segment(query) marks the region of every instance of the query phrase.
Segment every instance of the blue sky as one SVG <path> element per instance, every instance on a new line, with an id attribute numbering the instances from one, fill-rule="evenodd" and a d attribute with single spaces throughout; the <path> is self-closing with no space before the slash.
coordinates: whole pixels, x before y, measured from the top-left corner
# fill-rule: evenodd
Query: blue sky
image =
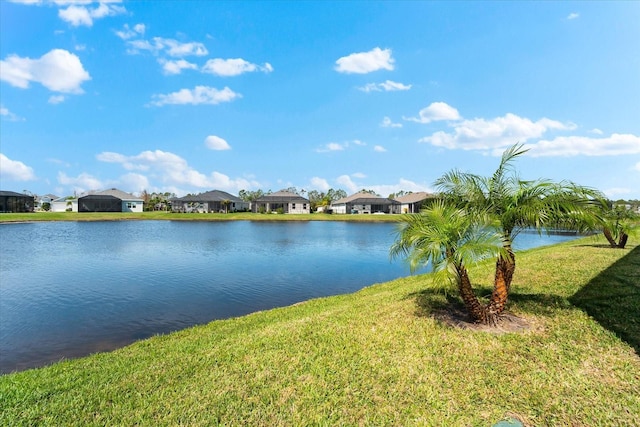
<path id="1" fill-rule="evenodd" d="M 519 142 L 531 149 L 515 163 L 523 179 L 569 180 L 599 189 L 609 197 L 640 200 L 640 2 L 328 2 L 261 2 L 0 0 L 0 185 L 3 190 L 63 195 L 115 187 L 130 192 L 172 192 L 179 196 L 217 189 L 237 194 L 240 189 L 274 191 L 291 186 L 306 190 L 344 189 L 349 195 L 365 187 L 385 196 L 395 191 L 432 191 L 432 183 L 451 168 L 486 175 L 493 171 L 504 148 Z"/>

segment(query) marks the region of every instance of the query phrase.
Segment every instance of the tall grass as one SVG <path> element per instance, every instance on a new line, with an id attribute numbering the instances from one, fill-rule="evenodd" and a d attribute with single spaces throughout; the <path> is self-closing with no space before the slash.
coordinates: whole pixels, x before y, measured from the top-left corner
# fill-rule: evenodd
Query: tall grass
<path id="1" fill-rule="evenodd" d="M 145 340 L 119 350 L 0 377 L 0 425 L 345 425 L 488 426 L 508 416 L 536 426 L 637 426 L 640 419 L 640 374 L 638 310 L 627 312 L 627 307 L 640 307 L 639 278 L 640 247 L 612 251 L 590 238 L 520 253 L 509 310 L 530 323 L 531 329 L 515 333 L 494 333 L 454 328 L 433 319 L 431 311 L 447 303 L 447 295 L 428 290 L 429 275 L 419 275 L 374 285 L 353 294 L 312 300 L 301 304 L 221 321 Z M 471 276 L 480 287 L 480 294 L 490 293 L 492 265 L 488 263 L 471 270 Z M 590 314 L 589 306 L 618 294 L 622 287 L 629 301 L 600 308 L 597 315 Z"/>

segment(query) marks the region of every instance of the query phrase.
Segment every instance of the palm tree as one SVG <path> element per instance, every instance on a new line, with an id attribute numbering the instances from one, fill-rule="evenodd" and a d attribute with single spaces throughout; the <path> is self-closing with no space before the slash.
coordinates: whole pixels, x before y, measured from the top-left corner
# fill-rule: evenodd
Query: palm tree
<path id="1" fill-rule="evenodd" d="M 480 215 L 476 212 L 473 216 L 464 210 L 442 200 L 436 200 L 418 214 L 408 214 L 401 217 L 398 229 L 398 236 L 390 250 L 391 257 L 405 256 L 408 261 L 412 273 L 422 266 L 426 266 L 430 262 L 434 271 L 433 278 L 436 285 L 443 285 L 454 280 L 468 313 L 475 322 L 485 323 L 489 321 L 487 307 L 480 303 L 473 290 L 467 269 L 468 265 L 505 252 L 502 248 L 499 236 L 494 229 L 486 227 L 479 221 Z"/>
<path id="2" fill-rule="evenodd" d="M 638 215 L 626 207 L 617 205 L 612 207 L 609 202 L 603 202 L 602 207 L 601 226 L 605 237 L 612 248 L 624 249 L 630 234 L 635 234 L 636 230 L 633 224 L 638 219 Z"/>
<path id="3" fill-rule="evenodd" d="M 496 171 L 488 178 L 469 173 L 463 173 L 455 170 L 446 174 L 436 181 L 435 185 L 447 200 L 467 210 L 484 212 L 491 217 L 501 236 L 504 252 L 497 256 L 493 290 L 488 307 L 488 322 L 495 324 L 504 310 L 507 301 L 516 264 L 513 241 L 523 229 L 534 228 L 540 232 L 556 224 L 568 215 L 586 215 L 593 211 L 589 208 L 593 200 L 600 198 L 601 194 L 595 190 L 568 182 L 555 183 L 547 180 L 524 181 L 519 178 L 512 166 L 513 161 L 527 151 L 522 144 L 516 144 L 506 150 Z"/>

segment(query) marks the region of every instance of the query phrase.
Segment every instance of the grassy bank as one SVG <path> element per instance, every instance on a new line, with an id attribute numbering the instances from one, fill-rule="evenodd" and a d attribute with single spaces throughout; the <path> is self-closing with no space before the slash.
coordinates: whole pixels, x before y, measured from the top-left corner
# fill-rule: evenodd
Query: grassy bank
<path id="1" fill-rule="evenodd" d="M 0 425 L 406 425 L 489 426 L 506 417 L 517 417 L 529 425 L 619 426 L 637 425 L 640 415 L 640 246 L 618 251 L 601 246 L 602 242 L 589 238 L 520 253 L 509 310 L 528 321 L 532 329 L 523 332 L 498 334 L 451 328 L 431 318 L 430 313 L 446 304 L 447 296 L 429 289 L 427 275 L 410 277 L 369 287 L 353 294 L 313 300 L 301 304 L 222 321 L 142 341 L 120 350 L 0 377 Z M 483 286 L 482 295 L 489 293 L 492 266 L 488 264 L 472 269 L 472 278 Z"/>
<path id="2" fill-rule="evenodd" d="M 397 220 L 398 215 L 360 215 L 324 214 L 320 213 L 310 214 L 270 214 L 248 213 L 230 213 L 226 214 L 214 213 L 191 213 L 153 212 L 131 213 L 110 213 L 106 212 L 90 213 L 66 212 L 36 212 L 32 213 L 0 213 L 0 223 L 7 222 L 54 221 L 107 221 L 130 220 L 170 220 L 193 221 L 226 221 L 237 220 L 260 221 L 317 221 L 392 222 Z"/>

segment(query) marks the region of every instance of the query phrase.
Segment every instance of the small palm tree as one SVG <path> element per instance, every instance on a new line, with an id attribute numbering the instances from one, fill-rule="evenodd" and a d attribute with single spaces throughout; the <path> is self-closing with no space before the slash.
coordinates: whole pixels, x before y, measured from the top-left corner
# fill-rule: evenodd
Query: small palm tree
<path id="1" fill-rule="evenodd" d="M 478 220 L 482 217 L 477 212 L 471 215 L 463 209 L 450 204 L 443 200 L 436 200 L 418 214 L 408 214 L 401 217 L 398 229 L 398 237 L 389 251 L 392 258 L 403 256 L 408 260 L 412 273 L 422 266 L 431 265 L 434 271 L 433 278 L 435 284 L 441 286 L 454 281 L 468 313 L 475 322 L 485 323 L 489 320 L 487 307 L 480 303 L 473 290 L 467 267 L 484 259 L 504 253 L 499 234 Z"/>
<path id="2" fill-rule="evenodd" d="M 504 252 L 498 256 L 494 280 L 494 287 L 489 306 L 489 323 L 495 323 L 501 315 L 506 305 L 516 264 L 516 258 L 512 247 L 514 238 L 524 229 L 533 228 L 540 232 L 546 228 L 552 227 L 568 216 L 577 217 L 591 215 L 593 201 L 602 197 L 598 191 L 569 182 L 556 183 L 546 180 L 523 181 L 519 178 L 512 166 L 513 161 L 527 151 L 520 143 L 506 149 L 498 167 L 492 176 L 484 177 L 473 174 L 456 171 L 449 172 L 436 181 L 435 185 L 446 199 L 468 211 L 479 211 L 489 215 L 500 232 L 504 248 Z"/>
<path id="3" fill-rule="evenodd" d="M 638 231 L 634 226 L 634 221 L 637 221 L 638 215 L 623 206 L 614 206 L 616 207 L 603 206 L 603 214 L 601 220 L 601 224 L 604 235 L 612 248 L 624 249 L 628 240 L 629 235 L 634 234 Z"/>

